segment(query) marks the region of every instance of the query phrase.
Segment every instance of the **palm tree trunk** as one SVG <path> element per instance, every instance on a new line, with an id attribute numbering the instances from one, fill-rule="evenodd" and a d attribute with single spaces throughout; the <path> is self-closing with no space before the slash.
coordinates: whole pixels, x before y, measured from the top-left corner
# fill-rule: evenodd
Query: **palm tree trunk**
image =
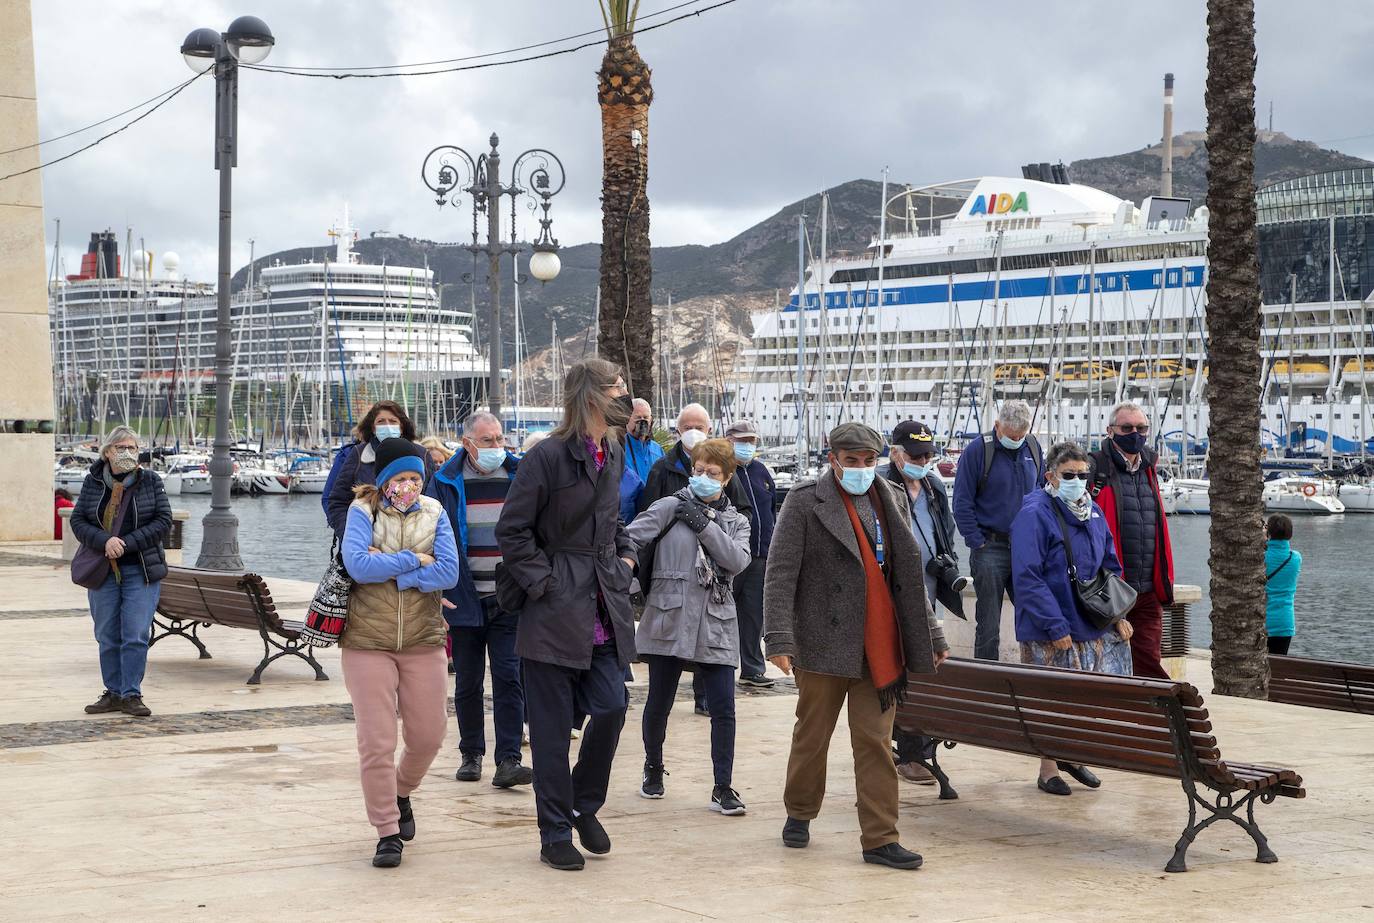
<path id="1" fill-rule="evenodd" d="M 1255 41 L 1253 0 L 1208 0 L 1208 75 L 1206 84 L 1209 234 L 1207 297 L 1210 366 L 1207 390 L 1209 406 L 1210 553 L 1212 616 L 1212 667 L 1216 693 L 1259 698 L 1267 697 L 1268 669 L 1265 628 L 1265 582 L 1260 430 L 1260 300 L 1258 277 L 1254 175 L 1255 113 L 1254 101 Z"/>
<path id="2" fill-rule="evenodd" d="M 600 357 L 621 365 L 633 396 L 654 403 L 654 366 L 649 225 L 649 205 L 647 194 L 648 109 L 653 97 L 649 71 L 635 47 L 632 32 L 611 37 L 599 74 L 599 98 L 602 116 L 603 154 L 603 233 L 600 265 L 601 305 L 598 338 Z M 633 141 L 637 130 L 639 143 Z"/>

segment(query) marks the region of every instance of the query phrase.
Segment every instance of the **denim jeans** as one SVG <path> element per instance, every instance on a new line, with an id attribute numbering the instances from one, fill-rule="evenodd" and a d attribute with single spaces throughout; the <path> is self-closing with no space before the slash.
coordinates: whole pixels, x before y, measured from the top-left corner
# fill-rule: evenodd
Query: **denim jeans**
<path id="1" fill-rule="evenodd" d="M 98 644 L 100 666 L 105 689 L 118 696 L 141 695 L 141 683 L 145 674 L 151 627 L 160 592 L 160 581 L 146 585 L 141 567 L 125 565 L 120 568 L 122 580 L 117 582 L 113 570 L 99 588 L 88 590 L 88 600 L 94 624 L 94 633 Z"/>
<path id="2" fill-rule="evenodd" d="M 735 714 L 734 667 L 727 664 L 693 664 L 696 679 L 701 682 L 710 713 L 711 731 L 711 752 L 715 785 L 730 785 L 732 780 L 736 722 Z M 649 665 L 649 689 L 644 708 L 642 728 L 646 763 L 663 766 L 663 744 L 666 736 L 668 719 L 675 699 L 684 664 L 679 658 L 651 655 L 645 655 Z"/>
<path id="3" fill-rule="evenodd" d="M 515 653 L 517 615 L 500 611 L 493 596 L 482 600 L 485 622 L 482 628 L 450 627 L 455 678 L 455 711 L 460 732 L 459 749 L 463 755 L 482 756 L 486 751 L 484 732 L 484 681 L 488 659 L 492 678 L 493 720 L 495 735 L 495 760 L 498 765 L 506 759 L 520 759 L 524 712 L 524 695 L 520 674 L 520 662 Z"/>
<path id="4" fill-rule="evenodd" d="M 999 659 L 1002 600 L 1004 592 L 1014 603 L 1014 594 L 1011 582 L 1011 554 L 1009 544 L 1004 540 L 990 539 L 987 543 L 971 552 L 970 565 L 976 594 L 974 658 L 995 661 Z"/>

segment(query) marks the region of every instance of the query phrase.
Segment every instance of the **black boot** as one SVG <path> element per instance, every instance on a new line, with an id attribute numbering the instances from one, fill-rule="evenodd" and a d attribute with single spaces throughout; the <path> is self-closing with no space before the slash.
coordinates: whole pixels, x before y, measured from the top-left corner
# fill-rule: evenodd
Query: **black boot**
<path id="1" fill-rule="evenodd" d="M 809 844 L 809 820 L 801 820 L 788 817 L 782 831 L 782 840 L 785 846 L 793 848 L 806 848 Z"/>
<path id="2" fill-rule="evenodd" d="M 519 785 L 528 785 L 532 783 L 533 778 L 531 769 L 522 765 L 517 758 L 508 758 L 499 764 L 492 780 L 492 786 L 500 788 L 509 788 Z"/>
<path id="3" fill-rule="evenodd" d="M 400 812 L 399 823 L 399 835 L 402 840 L 408 842 L 413 840 L 416 835 L 416 826 L 413 811 L 409 797 L 401 797 L 397 796 L 397 804 Z"/>
<path id="4" fill-rule="evenodd" d="M 373 867 L 384 868 L 393 868 L 399 866 L 402 858 L 403 844 L 401 836 L 397 834 L 380 838 L 372 861 Z"/>
<path id="5" fill-rule="evenodd" d="M 481 759 L 479 755 L 463 753 L 461 764 L 455 775 L 455 780 L 463 782 L 475 782 L 481 779 Z"/>
<path id="6" fill-rule="evenodd" d="M 603 855 L 609 852 L 611 848 L 611 840 L 604 828 L 593 814 L 575 815 L 572 822 L 578 833 L 579 839 L 583 847 L 594 854 Z"/>
<path id="7" fill-rule="evenodd" d="M 585 860 L 581 853 L 574 847 L 571 841 L 561 841 L 541 847 L 540 861 L 558 870 L 582 870 L 585 864 Z"/>
<path id="8" fill-rule="evenodd" d="M 84 708 L 85 714 L 102 714 L 122 711 L 122 698 L 106 689 L 96 701 Z"/>
<path id="9" fill-rule="evenodd" d="M 890 843 L 883 846 L 862 852 L 863 859 L 867 863 L 884 865 L 894 869 L 911 870 L 919 868 L 922 864 L 923 860 L 920 855 L 904 848 L 897 843 Z"/>

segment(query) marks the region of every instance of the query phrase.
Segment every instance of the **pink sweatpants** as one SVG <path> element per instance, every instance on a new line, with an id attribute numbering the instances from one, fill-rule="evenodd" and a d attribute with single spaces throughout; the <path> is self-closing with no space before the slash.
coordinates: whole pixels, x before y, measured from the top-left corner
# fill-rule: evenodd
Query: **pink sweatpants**
<path id="1" fill-rule="evenodd" d="M 419 785 L 441 747 L 447 727 L 448 674 L 443 646 L 409 648 L 400 652 L 342 649 L 343 675 L 354 709 L 362 787 L 368 818 L 382 838 L 399 832 L 396 797 L 408 797 Z M 395 759 L 398 714 L 404 746 L 398 765 Z"/>

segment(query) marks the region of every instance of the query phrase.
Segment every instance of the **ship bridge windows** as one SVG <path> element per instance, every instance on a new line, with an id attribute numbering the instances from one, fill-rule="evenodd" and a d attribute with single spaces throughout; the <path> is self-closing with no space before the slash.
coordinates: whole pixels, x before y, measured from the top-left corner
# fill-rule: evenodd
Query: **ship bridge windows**
<path id="1" fill-rule="evenodd" d="M 1206 241 L 1190 240 L 1101 248 L 1097 250 L 1096 261 L 1099 265 L 1122 262 L 1193 258 L 1206 256 Z M 885 281 L 936 276 L 991 273 L 998 267 L 996 257 L 888 265 L 882 267 Z M 1091 260 L 1089 247 L 1045 253 L 1005 255 L 1000 263 L 1003 270 L 1046 269 L 1052 264 L 1060 268 L 1088 265 Z M 835 270 L 828 281 L 833 284 L 843 284 L 877 281 L 878 267 L 872 264 L 868 266 Z M 1200 282 L 1200 270 L 1189 273 L 1189 282 Z M 863 304 L 862 293 L 857 293 L 857 304 Z M 1171 274 L 1171 285 L 1178 284 Z"/>

